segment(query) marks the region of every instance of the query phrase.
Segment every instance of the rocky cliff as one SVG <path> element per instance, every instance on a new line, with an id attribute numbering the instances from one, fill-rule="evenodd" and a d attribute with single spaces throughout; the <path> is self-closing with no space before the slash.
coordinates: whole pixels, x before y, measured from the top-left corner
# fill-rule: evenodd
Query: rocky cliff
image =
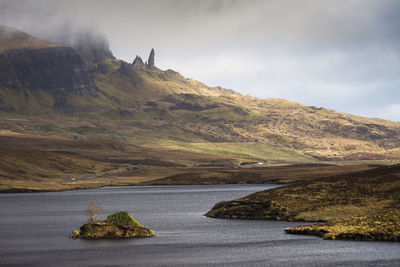
<path id="1" fill-rule="evenodd" d="M 32 114 L 55 111 L 65 112 L 86 111 L 98 110 L 100 108 L 95 103 L 100 91 L 95 83 L 93 76 L 97 73 L 106 74 L 109 70 L 109 66 L 104 62 L 115 59 L 108 47 L 108 41 L 103 37 L 88 33 L 80 33 L 72 37 L 66 33 L 56 37 L 58 43 L 46 41 L 9 27 L 0 26 L 0 111 L 13 111 Z M 84 97 L 79 99 L 75 97 Z"/>
<path id="2" fill-rule="evenodd" d="M 31 49 L 26 48 L 10 50 L 0 53 L 0 88 L 6 88 L 14 90 L 23 89 L 27 89 L 32 91 L 41 90 L 61 95 L 92 96 L 97 96 L 97 88 L 91 76 L 89 66 L 86 65 L 83 58 L 75 49 L 66 47 L 51 47 L 53 48 Z"/>

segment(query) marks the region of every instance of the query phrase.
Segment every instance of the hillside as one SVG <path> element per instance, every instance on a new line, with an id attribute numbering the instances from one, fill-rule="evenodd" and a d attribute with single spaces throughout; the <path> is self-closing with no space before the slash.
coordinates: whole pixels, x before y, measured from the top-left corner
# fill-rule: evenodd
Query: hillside
<path id="1" fill-rule="evenodd" d="M 194 152 L 159 148 L 152 148 L 130 144 L 114 140 L 74 140 L 62 137 L 48 137 L 0 134 L 0 192 L 20 192 L 53 191 L 90 188 L 105 186 L 142 185 L 167 184 L 171 185 L 182 184 L 215 184 L 238 183 L 287 183 L 302 180 L 312 180 L 329 175 L 340 174 L 371 169 L 375 165 L 365 164 L 356 164 L 340 166 L 329 164 L 303 164 L 287 166 L 276 166 L 258 167 L 259 159 L 255 158 Z"/>
<path id="2" fill-rule="evenodd" d="M 126 143 L 115 140 L 76 140 L 60 137 L 48 137 L 0 134 L 0 192 L 54 191 L 97 187 L 111 185 L 136 185 L 153 181 L 168 176 L 190 171 L 193 168 L 205 166 L 204 170 L 213 166 L 229 169 L 243 162 L 248 162 L 249 158 L 205 154 L 199 153 L 166 150 L 161 148 L 155 149 Z M 368 166 L 361 166 L 358 168 L 368 168 Z M 246 178 L 241 180 L 246 183 Z"/>
<path id="3" fill-rule="evenodd" d="M 400 215 L 399 210 L 400 204 L 399 200 L 400 186 L 400 165 L 386 166 L 365 171 L 339 175 L 310 181 L 299 182 L 291 185 L 255 193 L 239 199 L 217 203 L 206 215 L 210 217 L 238 219 L 267 219 L 314 222 L 326 222 L 315 224 L 285 229 L 288 233 L 317 235 L 329 239 L 378 240 L 400 241 Z"/>
<path id="4" fill-rule="evenodd" d="M 370 160 L 390 163 L 400 160 L 400 123 L 376 119 L 365 118 L 318 107 L 307 106 L 282 99 L 258 99 L 218 87 L 209 87 L 195 80 L 186 78 L 172 70 L 163 71 L 156 67 L 154 49 L 145 64 L 139 56 L 131 63 L 115 59 L 110 51 L 105 51 L 101 56 L 89 58 L 78 49 L 67 47 L 57 47 L 19 32 L 9 43 L 16 43 L 16 49 L 0 50 L 0 124 L 2 130 L 17 133 L 47 136 L 60 136 L 77 139 L 117 139 L 123 142 L 143 145 L 150 148 L 161 147 L 167 149 L 255 158 L 280 163 L 313 163 L 323 161 L 349 161 Z M 44 45 L 38 46 L 23 45 L 26 38 Z"/>
<path id="5" fill-rule="evenodd" d="M 23 48 L 36 49 L 46 48 L 60 46 L 35 37 L 20 31 L 14 28 L 4 26 L 0 25 L 0 52 L 3 52 L 7 50 L 19 49 Z"/>

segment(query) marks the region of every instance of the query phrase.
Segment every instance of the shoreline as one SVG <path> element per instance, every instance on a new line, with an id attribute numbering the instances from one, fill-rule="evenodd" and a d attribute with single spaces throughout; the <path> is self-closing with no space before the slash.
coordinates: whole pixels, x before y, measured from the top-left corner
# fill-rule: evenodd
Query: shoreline
<path id="1" fill-rule="evenodd" d="M 4 190 L 0 190 L 0 194 L 15 194 L 36 193 L 51 193 L 62 192 L 86 190 L 97 189 L 101 188 L 114 187 L 143 187 L 160 186 L 160 187 L 164 186 L 168 187 L 169 186 L 198 186 L 221 185 L 275 185 L 279 186 L 290 185 L 290 183 L 269 182 L 268 181 L 264 183 L 229 183 L 207 184 L 197 184 L 193 183 L 183 184 L 143 184 L 121 185 L 103 185 L 96 187 L 78 188 L 74 188 L 62 190 L 47 190 L 25 189 L 18 189 Z"/>
<path id="2" fill-rule="evenodd" d="M 400 242 L 400 204 L 398 197 L 400 190 L 400 165 L 393 165 L 345 175 L 340 175 L 309 181 L 305 181 L 274 189 L 258 192 L 235 200 L 218 202 L 205 216 L 215 218 L 272 220 L 306 222 L 315 223 L 311 225 L 302 225 L 285 229 L 288 234 L 302 234 L 319 236 L 325 239 L 396 241 Z"/>

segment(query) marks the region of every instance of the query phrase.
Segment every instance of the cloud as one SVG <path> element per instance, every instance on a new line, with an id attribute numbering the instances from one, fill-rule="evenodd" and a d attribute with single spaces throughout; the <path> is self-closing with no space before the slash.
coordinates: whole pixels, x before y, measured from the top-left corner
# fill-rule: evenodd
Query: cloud
<path id="1" fill-rule="evenodd" d="M 387 117 L 391 118 L 395 121 L 400 122 L 400 104 L 394 104 L 386 106 L 380 114 L 381 117 Z"/>
<path id="2" fill-rule="evenodd" d="M 398 122 L 400 122 L 400 104 L 386 104 L 388 105 L 374 106 L 370 108 L 371 109 L 365 111 L 366 115 L 366 116 L 370 117 L 383 118 L 389 118 L 393 121 Z"/>

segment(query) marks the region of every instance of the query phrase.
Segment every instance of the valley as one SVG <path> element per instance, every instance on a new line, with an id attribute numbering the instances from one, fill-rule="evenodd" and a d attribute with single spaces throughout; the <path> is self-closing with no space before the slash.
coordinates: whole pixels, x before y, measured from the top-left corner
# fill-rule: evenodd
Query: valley
<path id="1" fill-rule="evenodd" d="M 114 140 L 73 140 L 62 137 L 47 137 L 16 135 L 0 135 L 1 178 L 0 185 L 0 192 L 23 192 L 56 191 L 102 187 L 107 186 L 164 184 L 162 185 L 193 184 L 234 184 L 257 183 L 287 183 L 305 179 L 313 179 L 335 174 L 370 169 L 377 165 L 365 163 L 340 165 L 313 163 L 293 165 L 288 165 L 278 161 L 265 162 L 258 158 L 234 156 L 227 155 L 221 152 L 211 154 L 178 150 L 169 150 L 122 143 Z"/>
<path id="2" fill-rule="evenodd" d="M 96 188 L 109 186 L 150 185 L 266 184 L 271 183 L 288 185 L 234 200 L 218 203 L 206 216 L 218 218 L 285 220 L 315 222 L 319 224 L 286 228 L 287 233 L 312 234 L 332 239 L 383 240 L 398 241 L 398 207 L 400 148 L 400 123 L 376 118 L 367 118 L 321 107 L 309 106 L 279 98 L 260 99 L 217 86 L 211 87 L 191 78 L 186 78 L 174 70 L 162 70 L 157 67 L 155 49 L 151 50 L 147 62 L 138 55 L 131 63 L 115 58 L 104 39 L 72 46 L 48 42 L 13 28 L 0 25 L 0 193 L 60 191 Z"/>

